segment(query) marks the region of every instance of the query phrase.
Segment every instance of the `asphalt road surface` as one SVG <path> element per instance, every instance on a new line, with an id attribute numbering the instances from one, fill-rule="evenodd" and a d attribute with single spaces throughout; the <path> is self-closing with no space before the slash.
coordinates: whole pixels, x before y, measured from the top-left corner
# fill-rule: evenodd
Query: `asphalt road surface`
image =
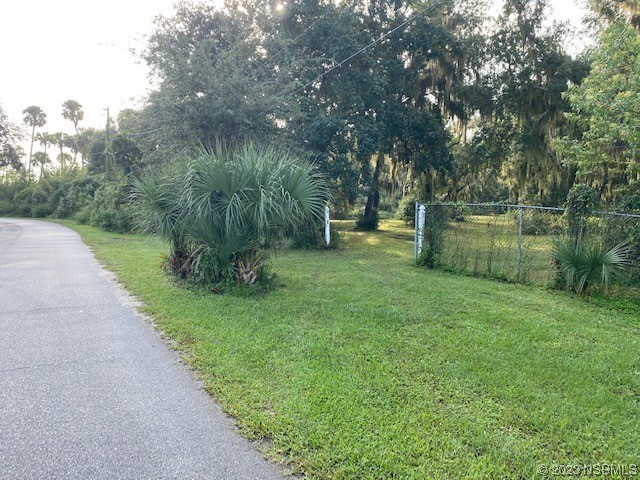
<path id="1" fill-rule="evenodd" d="M 131 302 L 100 266 L 75 232 L 59 225 L 45 222 L 0 218 L 0 479 L 282 479 L 281 470 L 263 459 L 251 443 L 237 435 L 232 422 L 200 387 L 172 350 L 165 345 L 152 327 L 136 314 Z"/>

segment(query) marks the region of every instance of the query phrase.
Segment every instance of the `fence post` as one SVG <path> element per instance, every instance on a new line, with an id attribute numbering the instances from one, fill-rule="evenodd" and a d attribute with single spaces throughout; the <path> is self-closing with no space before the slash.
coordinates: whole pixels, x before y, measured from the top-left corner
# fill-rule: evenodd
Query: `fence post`
<path id="1" fill-rule="evenodd" d="M 418 257 L 418 219 L 419 203 L 417 202 L 415 203 L 414 216 L 414 261 L 416 261 Z"/>
<path id="2" fill-rule="evenodd" d="M 416 203 L 416 217 L 415 222 L 416 226 L 415 241 L 415 252 L 414 259 L 417 260 L 423 249 L 424 237 L 424 232 L 426 220 L 426 206 L 423 204 Z"/>
<path id="3" fill-rule="evenodd" d="M 325 207 L 325 241 L 327 246 L 329 246 L 331 241 L 330 224 L 330 208 L 327 204 Z"/>
<path id="4" fill-rule="evenodd" d="M 521 205 L 518 210 L 518 239 L 517 262 L 517 276 L 516 281 L 519 282 L 521 281 L 522 267 L 522 253 L 523 231 L 523 208 Z"/>

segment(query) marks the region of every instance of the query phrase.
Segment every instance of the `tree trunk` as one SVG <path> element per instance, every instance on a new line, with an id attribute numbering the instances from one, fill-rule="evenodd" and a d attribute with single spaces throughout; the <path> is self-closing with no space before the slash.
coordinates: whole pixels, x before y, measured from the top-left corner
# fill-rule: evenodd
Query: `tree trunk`
<path id="1" fill-rule="evenodd" d="M 264 260 L 258 251 L 254 250 L 249 251 L 237 254 L 234 259 L 234 270 L 236 283 L 240 285 L 253 285 L 259 280 L 261 271 L 264 266 Z"/>
<path id="2" fill-rule="evenodd" d="M 374 171 L 371 188 L 367 201 L 363 217 L 358 223 L 359 229 L 368 231 L 377 229 L 378 221 L 378 209 L 380 197 L 379 186 L 379 178 L 384 162 L 384 152 L 379 150 L 377 157 L 376 165 Z"/>
<path id="3" fill-rule="evenodd" d="M 397 166 L 397 156 L 394 151 L 392 158 L 391 171 L 391 203 L 390 201 L 392 211 L 394 211 L 396 207 L 396 203 L 395 199 L 396 195 L 397 171 L 398 167 Z"/>
<path id="4" fill-rule="evenodd" d="M 428 171 L 429 172 L 424 173 L 424 197 L 425 201 L 430 202 L 436 201 L 435 200 L 436 173 L 432 166 Z"/>
<path id="5" fill-rule="evenodd" d="M 29 180 L 31 179 L 30 175 L 31 173 L 31 169 L 33 152 L 33 148 L 35 133 L 35 122 L 32 128 L 32 132 L 30 150 L 28 165 L 28 176 Z"/>

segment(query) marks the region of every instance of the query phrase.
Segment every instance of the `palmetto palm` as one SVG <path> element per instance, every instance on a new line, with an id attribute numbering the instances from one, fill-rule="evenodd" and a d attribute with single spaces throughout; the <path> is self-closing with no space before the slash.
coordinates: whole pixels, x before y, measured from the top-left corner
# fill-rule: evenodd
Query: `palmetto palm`
<path id="1" fill-rule="evenodd" d="M 137 225 L 143 232 L 157 234 L 169 243 L 171 254 L 169 258 L 169 264 L 171 269 L 182 276 L 186 276 L 185 265 L 190 254 L 189 241 L 186 234 L 183 222 L 188 212 L 182 210 L 180 196 L 185 170 L 183 162 L 165 168 L 148 172 L 142 179 L 134 179 L 133 184 L 132 194 L 137 210 Z"/>
<path id="2" fill-rule="evenodd" d="M 147 213 L 140 216 L 142 223 L 151 227 L 170 242 L 175 250 L 176 245 L 188 245 L 190 252 L 187 266 L 191 274 L 200 272 L 200 276 L 218 281 L 230 273 L 238 283 L 255 283 L 258 277 L 268 253 L 275 249 L 305 221 L 321 216 L 327 196 L 327 187 L 312 165 L 297 160 L 287 153 L 275 148 L 248 144 L 235 148 L 219 146 L 214 149 L 203 149 L 192 159 L 178 167 L 173 167 L 173 173 L 157 172 L 139 181 L 136 187 L 136 198 Z"/>
<path id="3" fill-rule="evenodd" d="M 631 251 L 626 243 L 619 244 L 608 250 L 601 244 L 591 244 L 580 242 L 576 242 L 572 239 L 564 239 L 556 242 L 554 246 L 554 256 L 558 261 L 566 279 L 567 286 L 575 291 L 581 296 L 588 292 L 589 287 L 595 283 L 601 283 L 607 288 L 610 284 L 613 276 L 631 263 Z"/>

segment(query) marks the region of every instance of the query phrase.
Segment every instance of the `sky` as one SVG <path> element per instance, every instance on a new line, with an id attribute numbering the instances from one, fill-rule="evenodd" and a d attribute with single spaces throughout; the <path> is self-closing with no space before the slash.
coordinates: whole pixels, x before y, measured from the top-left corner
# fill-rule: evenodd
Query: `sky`
<path id="1" fill-rule="evenodd" d="M 83 106 L 85 118 L 80 127 L 103 128 L 106 122 L 106 106 L 115 115 L 123 108 L 138 106 L 150 87 L 147 66 L 131 53 L 131 48 L 139 51 L 144 48 L 145 37 L 153 30 L 153 19 L 159 15 L 171 15 L 173 0 L 112 0 L 108 2 L 93 0 L 5 0 L 0 8 L 0 56 L 3 65 L 0 74 L 0 104 L 14 123 L 21 123 L 23 109 L 31 105 L 38 105 L 46 112 L 48 122 L 43 130 L 51 132 L 61 131 L 73 133 L 72 122 L 61 118 L 62 103 L 69 99 L 78 100 Z M 583 12 L 573 0 L 552 0 L 556 18 L 579 24 Z"/>

